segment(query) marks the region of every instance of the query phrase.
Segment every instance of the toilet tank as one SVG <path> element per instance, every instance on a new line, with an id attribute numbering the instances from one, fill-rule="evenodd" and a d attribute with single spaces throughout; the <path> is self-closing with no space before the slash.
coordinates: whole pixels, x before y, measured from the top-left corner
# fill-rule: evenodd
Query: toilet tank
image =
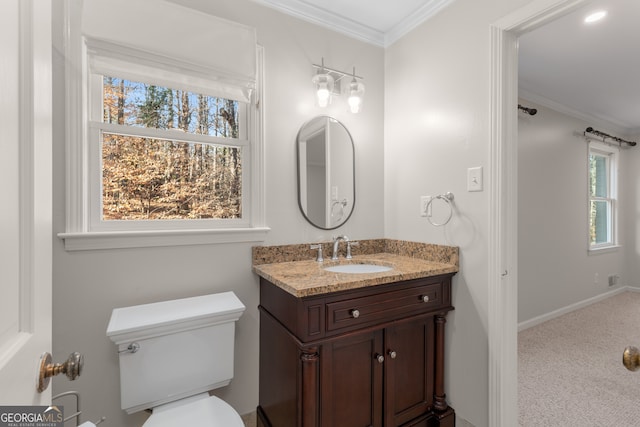
<path id="1" fill-rule="evenodd" d="M 114 309 L 107 330 L 107 336 L 116 344 L 119 357 L 121 396 L 121 406 L 128 414 L 147 409 L 227 385 L 233 377 L 235 324 L 246 308 L 232 291 L 215 294 Z"/>

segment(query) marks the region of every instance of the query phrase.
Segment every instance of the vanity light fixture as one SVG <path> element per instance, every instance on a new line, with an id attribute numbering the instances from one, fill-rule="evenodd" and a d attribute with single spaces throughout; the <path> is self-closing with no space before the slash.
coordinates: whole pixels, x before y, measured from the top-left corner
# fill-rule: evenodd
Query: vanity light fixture
<path id="1" fill-rule="evenodd" d="M 360 81 L 363 77 L 355 75 L 355 66 L 352 73 L 348 73 L 326 67 L 324 64 L 324 57 L 320 65 L 312 64 L 317 69 L 317 73 L 313 76 L 312 81 L 315 86 L 318 106 L 325 108 L 331 103 L 332 95 L 341 95 L 341 80 L 345 77 L 351 77 L 351 81 L 347 90 L 349 107 L 351 112 L 357 113 L 361 110 L 363 98 L 365 90 L 364 84 Z"/>

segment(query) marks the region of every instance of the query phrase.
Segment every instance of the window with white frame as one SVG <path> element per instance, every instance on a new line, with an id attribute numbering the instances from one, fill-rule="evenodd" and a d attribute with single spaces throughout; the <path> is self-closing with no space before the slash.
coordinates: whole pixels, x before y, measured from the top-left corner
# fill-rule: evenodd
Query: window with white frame
<path id="1" fill-rule="evenodd" d="M 613 247 L 617 245 L 616 221 L 617 217 L 617 183 L 618 149 L 604 144 L 589 142 L 589 149 L 588 165 L 589 199 L 588 211 L 589 225 L 589 249 L 594 250 Z"/>
<path id="2" fill-rule="evenodd" d="M 261 99 L 263 51 L 256 43 L 255 29 L 168 2 L 113 0 L 109 2 L 88 2 L 81 16 L 72 16 L 65 31 L 67 143 L 66 231 L 59 234 L 68 250 L 74 250 L 258 241 L 264 240 L 268 229 L 265 225 L 263 149 Z M 189 23 L 177 38 L 166 31 L 177 19 Z M 118 15 L 118 5 L 126 8 L 130 13 Z M 150 15 L 142 21 L 137 17 Z"/>
<path id="3" fill-rule="evenodd" d="M 90 179 L 95 195 L 91 201 L 91 229 L 96 230 L 134 230 L 140 228 L 171 229 L 175 228 L 228 227 L 248 224 L 246 210 L 250 189 L 243 178 L 246 174 L 245 160 L 250 158 L 249 149 L 252 142 L 248 135 L 248 104 L 243 102 L 118 77 L 92 74 L 91 97 L 102 101 L 93 103 L 90 112 L 89 139 L 91 146 Z"/>

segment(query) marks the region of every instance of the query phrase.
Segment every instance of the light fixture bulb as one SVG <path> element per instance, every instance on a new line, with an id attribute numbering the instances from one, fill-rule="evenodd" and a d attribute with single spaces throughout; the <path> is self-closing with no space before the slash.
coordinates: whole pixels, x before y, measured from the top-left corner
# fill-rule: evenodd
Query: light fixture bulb
<path id="1" fill-rule="evenodd" d="M 355 69 L 354 71 L 354 76 L 350 84 L 349 94 L 348 101 L 349 106 L 352 113 L 359 113 L 361 109 L 362 105 L 363 98 L 364 92 L 364 85 L 356 80 L 355 75 Z"/>
<path id="2" fill-rule="evenodd" d="M 330 94 L 330 93 L 325 83 L 318 86 L 317 94 L 315 95 L 317 95 L 318 105 L 323 108 L 327 106 L 329 102 Z"/>
<path id="3" fill-rule="evenodd" d="M 327 106 L 331 101 L 331 94 L 333 90 L 334 80 L 332 76 L 328 74 L 324 73 L 319 73 L 313 77 L 312 81 L 316 86 L 316 94 L 318 106 L 323 108 Z"/>
<path id="4" fill-rule="evenodd" d="M 599 21 L 604 18 L 607 14 L 607 12 L 605 11 L 597 11 L 587 16 L 584 20 L 584 22 L 588 24 L 593 23 Z"/>

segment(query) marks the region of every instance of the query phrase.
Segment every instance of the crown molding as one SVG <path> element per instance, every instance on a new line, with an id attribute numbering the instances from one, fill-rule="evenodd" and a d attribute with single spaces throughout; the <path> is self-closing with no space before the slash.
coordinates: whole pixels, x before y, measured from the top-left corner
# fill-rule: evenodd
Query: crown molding
<path id="1" fill-rule="evenodd" d="M 252 0 L 255 2 L 289 15 L 335 31 L 351 37 L 377 46 L 384 47 L 385 37 L 382 32 L 349 19 L 343 17 L 322 8 L 297 0 Z"/>
<path id="2" fill-rule="evenodd" d="M 391 30 L 384 32 L 334 13 L 329 10 L 298 0 L 252 0 L 255 2 L 295 17 L 346 35 L 353 38 L 384 48 L 389 46 L 413 29 L 433 16 L 455 0 L 429 0 L 421 7 L 394 26 Z"/>
<path id="3" fill-rule="evenodd" d="M 614 132 L 628 137 L 640 134 L 640 128 L 628 128 L 616 120 L 603 116 L 588 114 L 566 105 L 557 102 L 523 88 L 519 88 L 518 93 L 519 98 L 535 103 L 571 117 L 591 123 L 594 125 L 604 127 Z"/>
<path id="4" fill-rule="evenodd" d="M 412 30 L 438 13 L 447 6 L 456 0 L 429 0 L 415 12 L 405 18 L 393 27 L 392 29 L 385 33 L 385 42 L 384 47 L 388 47 Z"/>

